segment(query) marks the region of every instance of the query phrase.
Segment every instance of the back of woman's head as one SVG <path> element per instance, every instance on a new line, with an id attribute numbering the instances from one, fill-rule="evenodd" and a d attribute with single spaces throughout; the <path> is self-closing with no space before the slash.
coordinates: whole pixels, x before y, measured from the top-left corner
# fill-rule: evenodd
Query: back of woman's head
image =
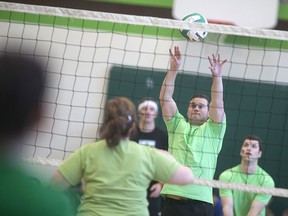
<path id="1" fill-rule="evenodd" d="M 109 147 L 117 146 L 121 139 L 129 137 L 135 133 L 136 117 L 135 107 L 133 103 L 128 98 L 122 97 L 116 97 L 118 98 L 110 99 L 107 103 L 105 108 L 104 121 L 100 133 L 101 138 L 106 140 Z"/>

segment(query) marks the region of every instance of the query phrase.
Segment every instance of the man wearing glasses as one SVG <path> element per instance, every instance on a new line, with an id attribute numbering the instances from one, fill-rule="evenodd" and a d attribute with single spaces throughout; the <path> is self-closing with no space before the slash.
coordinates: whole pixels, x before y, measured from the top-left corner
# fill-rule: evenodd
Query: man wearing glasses
<path id="1" fill-rule="evenodd" d="M 188 121 L 179 113 L 176 102 L 173 99 L 173 95 L 175 82 L 181 62 L 181 54 L 178 47 L 174 47 L 174 53 L 170 50 L 170 68 L 163 82 L 160 93 L 160 100 L 163 116 L 168 132 L 169 141 L 168 144 L 168 150 L 174 156 L 178 162 L 191 168 L 198 178 L 213 179 L 217 162 L 217 158 L 222 146 L 223 139 L 226 128 L 226 122 L 223 99 L 222 68 L 226 60 L 220 62 L 220 54 L 212 55 L 212 58 L 208 57 L 212 77 L 211 96 L 211 100 L 210 104 L 207 96 L 200 94 L 194 95 L 190 100 L 187 112 Z M 212 188 L 196 185 L 176 186 L 165 184 L 161 192 L 165 198 L 161 216 L 189 216 L 193 215 L 202 216 L 213 216 L 213 201 Z"/>

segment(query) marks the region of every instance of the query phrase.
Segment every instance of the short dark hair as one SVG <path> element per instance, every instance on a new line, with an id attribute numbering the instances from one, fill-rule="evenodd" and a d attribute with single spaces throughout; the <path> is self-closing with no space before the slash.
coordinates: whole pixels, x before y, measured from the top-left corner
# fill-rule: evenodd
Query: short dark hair
<path id="1" fill-rule="evenodd" d="M 14 54 L 7 52 L 7 53 L 0 55 L 0 139 L 7 139 L 21 135 L 25 128 L 36 122 L 40 112 L 40 104 L 44 86 L 44 74 L 42 65 L 31 57 L 19 54 Z"/>
<path id="2" fill-rule="evenodd" d="M 209 107 L 210 99 L 207 95 L 203 94 L 196 94 L 194 95 L 190 98 L 189 103 L 190 105 L 191 100 L 195 98 L 201 98 L 206 99 L 208 104 L 207 104 Z"/>
<path id="3" fill-rule="evenodd" d="M 259 150 L 262 151 L 262 147 L 263 143 L 260 137 L 259 137 L 255 135 L 247 135 L 249 136 L 245 136 L 242 141 L 244 142 L 246 139 L 250 140 L 254 140 L 258 141 L 259 145 Z"/>

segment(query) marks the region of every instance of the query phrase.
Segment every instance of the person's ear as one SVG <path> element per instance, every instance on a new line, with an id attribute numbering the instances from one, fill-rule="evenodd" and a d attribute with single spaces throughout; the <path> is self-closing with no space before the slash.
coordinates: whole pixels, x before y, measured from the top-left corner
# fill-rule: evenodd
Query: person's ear
<path id="1" fill-rule="evenodd" d="M 259 151 L 258 155 L 259 157 L 257 158 L 261 158 L 262 156 L 262 151 Z"/>

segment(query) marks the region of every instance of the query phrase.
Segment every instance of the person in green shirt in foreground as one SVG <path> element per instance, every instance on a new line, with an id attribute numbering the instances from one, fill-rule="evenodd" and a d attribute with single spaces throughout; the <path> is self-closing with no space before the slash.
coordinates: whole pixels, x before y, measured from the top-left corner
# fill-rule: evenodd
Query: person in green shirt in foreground
<path id="1" fill-rule="evenodd" d="M 68 197 L 61 192 L 52 188 L 42 185 L 40 181 L 31 176 L 28 172 L 28 170 L 23 168 L 23 163 L 20 159 L 19 150 L 22 148 L 21 143 L 21 137 L 38 121 L 41 114 L 41 106 L 40 106 L 44 85 L 44 73 L 42 65 L 31 55 L 26 54 L 22 55 L 19 51 L 1 50 L 0 59 L 0 176 L 0 216 L 71 216 L 73 212 Z"/>
<path id="2" fill-rule="evenodd" d="M 220 178 L 219 176 L 220 181 L 230 182 L 261 186 L 266 187 L 274 187 L 274 182 L 271 176 L 258 165 L 258 159 L 261 158 L 262 152 L 262 142 L 260 138 L 254 135 L 249 135 L 251 136 L 246 136 L 243 140 L 243 144 L 240 152 L 240 156 L 242 157 L 240 164 L 221 173 Z M 269 202 L 271 198 L 271 195 L 263 194 L 259 194 L 235 190 L 220 189 L 220 194 L 222 202 L 224 216 L 265 216 L 265 207 Z"/>
<path id="3" fill-rule="evenodd" d="M 115 215 L 120 216 L 148 216 L 147 188 L 152 180 L 165 183 L 183 185 L 188 184 L 192 184 L 194 180 L 194 175 L 190 169 L 181 165 L 167 152 L 144 146 L 130 140 L 134 133 L 137 126 L 136 117 L 136 110 L 134 104 L 128 98 L 122 97 L 117 97 L 108 101 L 105 108 L 104 121 L 100 131 L 101 140 L 83 146 L 75 152 L 61 164 L 52 179 L 52 184 L 59 187 L 64 190 L 70 187 L 79 184 L 82 180 L 84 183 L 84 189 L 77 215 L 82 216 L 106 215 L 109 216 Z"/>

